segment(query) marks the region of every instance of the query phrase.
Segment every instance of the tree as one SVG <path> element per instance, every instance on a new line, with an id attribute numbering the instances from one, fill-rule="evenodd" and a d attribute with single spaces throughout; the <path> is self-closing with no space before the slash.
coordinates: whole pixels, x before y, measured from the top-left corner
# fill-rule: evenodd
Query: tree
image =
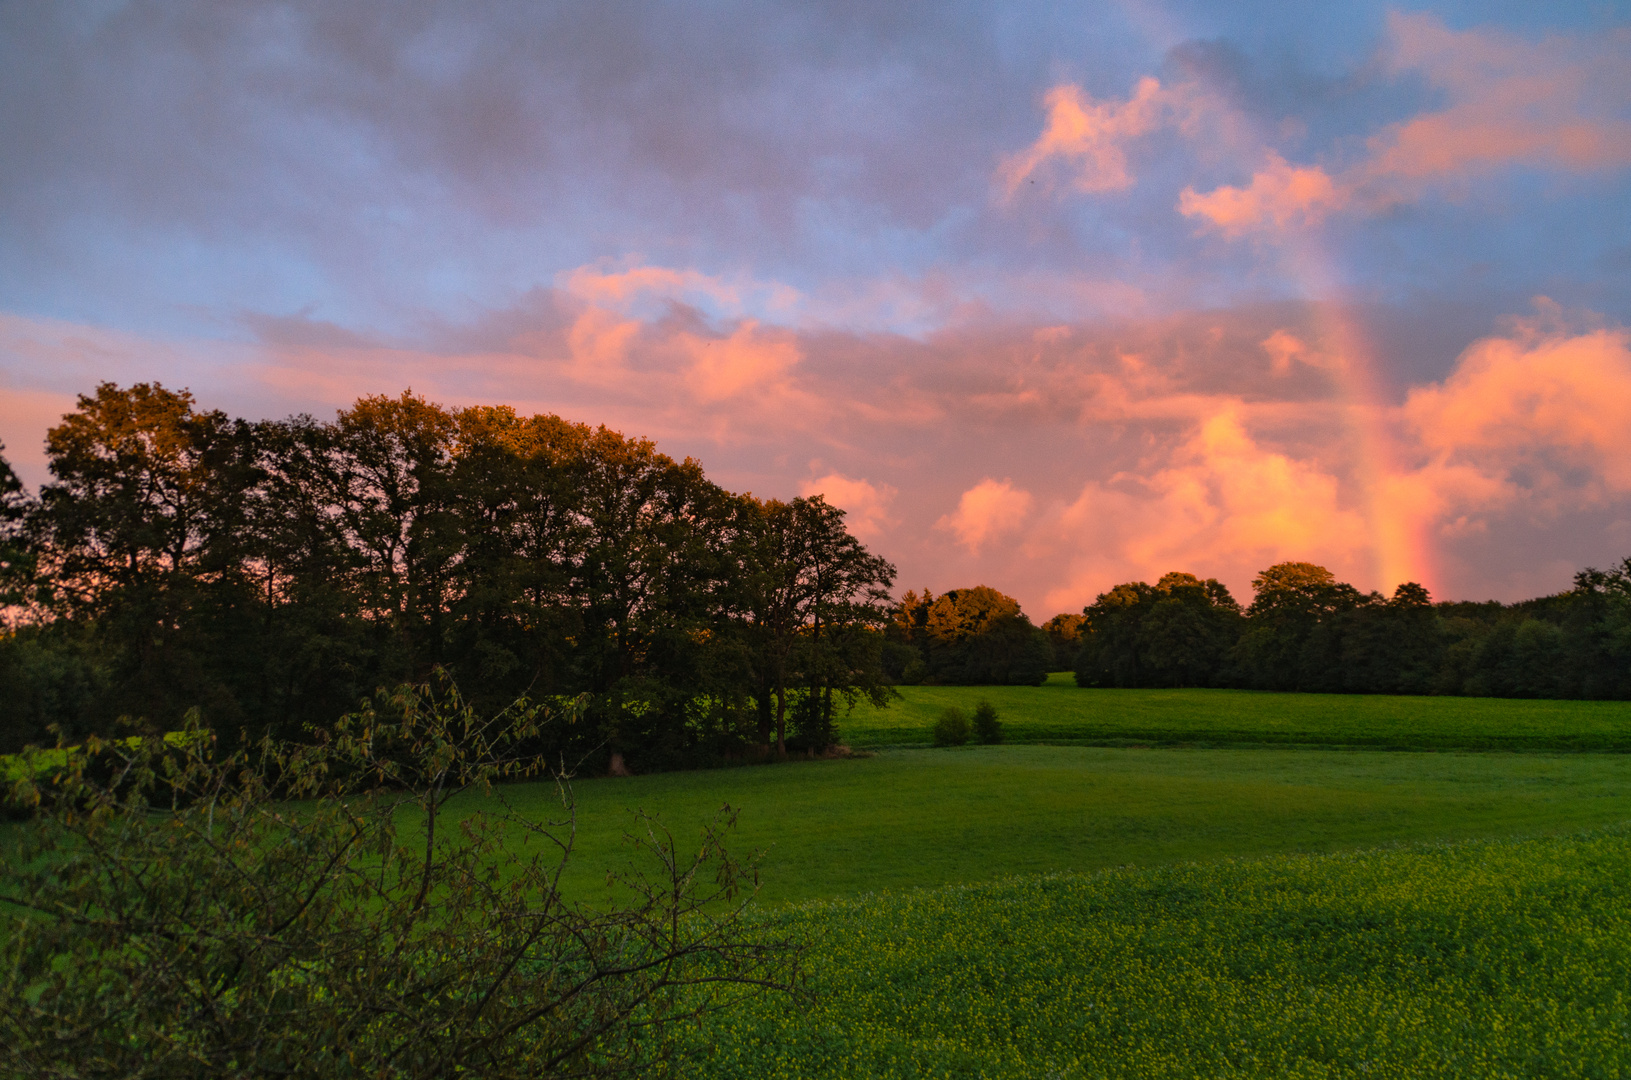
<path id="1" fill-rule="evenodd" d="M 33 504 L 4 454 L 4 445 L 0 443 L 0 613 L 32 602 L 34 594 L 36 556 L 26 531 Z"/>
<path id="2" fill-rule="evenodd" d="M 460 558 L 450 567 L 447 629 L 443 654 L 491 708 L 523 692 L 553 693 L 576 688 L 570 641 L 581 640 L 584 624 L 574 584 L 582 574 L 589 529 L 581 512 L 580 482 L 592 429 L 551 415 L 520 417 L 508 407 L 478 407 L 457 412 L 448 508 L 464 542 Z"/>
<path id="3" fill-rule="evenodd" d="M 1054 649 L 1054 670 L 1073 670 L 1077 652 L 1080 647 L 1085 616 L 1073 613 L 1060 613 L 1049 620 L 1040 628 L 1047 634 Z"/>
<path id="4" fill-rule="evenodd" d="M 1228 682 L 1227 657 L 1240 633 L 1240 609 L 1225 585 L 1215 579 L 1201 579 L 1190 573 L 1170 572 L 1152 586 L 1142 582 L 1125 583 L 1100 596 L 1084 610 L 1082 640 L 1075 669 L 1079 686 L 1161 687 L 1166 686 L 1213 686 Z"/>
<path id="5" fill-rule="evenodd" d="M 773 728 L 777 756 L 786 756 L 790 704 L 814 750 L 831 740 L 835 693 L 848 704 L 863 696 L 881 705 L 889 693 L 882 668 L 882 631 L 887 618 L 888 588 L 895 576 L 894 566 L 869 552 L 843 525 L 844 512 L 817 495 L 788 501 L 743 502 L 748 521 L 745 529 L 740 602 L 749 621 L 760 706 L 761 738 L 768 742 Z"/>
<path id="6" fill-rule="evenodd" d="M 728 588 L 738 511 L 729 494 L 708 480 L 694 458 L 678 462 L 658 452 L 654 443 L 601 428 L 590 434 L 576 468 L 576 512 L 584 528 L 580 562 L 571 584 L 583 625 L 573 658 L 580 686 L 592 694 L 591 718 L 611 754 L 642 753 L 673 763 L 684 754 L 694 711 L 705 698 L 728 705 L 709 666 L 709 644 L 719 637 L 733 599 Z"/>
<path id="7" fill-rule="evenodd" d="M 571 853 L 572 807 L 563 775 L 563 818 L 553 826 L 509 813 L 449 814 L 456 795 L 526 773 L 537 763 L 513 754 L 542 718 L 523 700 L 496 716 L 478 715 L 445 683 L 383 692 L 318 745 L 263 744 L 216 759 L 208 730 L 193 725 L 178 737 L 91 744 L 51 784 L 23 784 L 17 796 L 38 802 L 37 818 L 21 831 L 22 858 L 7 863 L 0 904 L 10 911 L 0 983 L 0 1068 L 9 1075 L 60 1077 L 92 1075 L 382 1077 L 601 1075 L 640 1073 L 666 1051 L 664 1032 L 708 1007 L 699 986 L 789 990 L 797 978 L 797 950 L 740 917 L 757 877 L 721 844 L 732 815 L 705 830 L 697 855 L 650 822 L 635 843 L 655 872 L 630 871 L 622 879 L 631 902 L 609 909 L 576 905 L 560 889 L 560 870 Z"/>
<path id="8" fill-rule="evenodd" d="M 1053 662 L 1053 648 L 1048 636 L 1031 624 L 1015 599 L 985 585 L 951 590 L 936 598 L 926 591 L 920 598 L 909 592 L 892 618 L 892 633 L 914 644 L 921 653 L 926 678 L 936 683 L 1040 685 Z"/>
<path id="9" fill-rule="evenodd" d="M 1278 563 L 1259 573 L 1253 580 L 1254 600 L 1246 611 L 1247 627 L 1234 651 L 1234 661 L 1249 686 L 1279 690 L 1310 688 L 1340 671 L 1340 642 L 1331 634 L 1330 619 L 1339 612 L 1350 610 L 1365 601 L 1354 586 L 1338 582 L 1327 568 L 1304 562 Z"/>
<path id="10" fill-rule="evenodd" d="M 1335 670 L 1324 679 L 1322 688 L 1368 693 L 1429 693 L 1444 661 L 1444 637 L 1428 590 L 1419 583 L 1407 582 L 1398 586 L 1392 598 L 1384 601 L 1377 593 L 1364 598 L 1361 603 L 1331 620 L 1334 634 L 1340 638 L 1340 657 Z"/>
<path id="11" fill-rule="evenodd" d="M 45 599 L 53 618 L 77 621 L 112 670 L 112 694 L 91 716 L 74 718 L 69 730 L 106 732 L 119 711 L 176 721 L 188 706 L 203 706 L 214 720 L 229 724 L 241 719 L 236 696 L 223 672 L 243 650 L 232 644 L 251 592 L 248 509 L 260 475 L 255 427 L 219 412 L 196 412 L 191 394 L 140 383 L 126 390 L 104 382 L 47 434 L 48 464 L 54 480 L 44 486 L 30 525 L 51 589 Z"/>
<path id="12" fill-rule="evenodd" d="M 1141 629 L 1144 615 L 1154 603 L 1154 590 L 1145 582 L 1135 581 L 1118 585 L 1096 597 L 1084 610 L 1081 638 L 1074 669 L 1077 683 L 1082 687 L 1104 686 L 1137 687 L 1146 685 L 1146 677 L 1142 669 Z"/>

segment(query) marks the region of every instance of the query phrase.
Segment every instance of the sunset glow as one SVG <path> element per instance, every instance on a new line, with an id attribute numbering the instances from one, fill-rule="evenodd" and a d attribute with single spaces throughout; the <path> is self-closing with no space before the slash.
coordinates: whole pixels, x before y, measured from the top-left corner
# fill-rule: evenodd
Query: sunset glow
<path id="1" fill-rule="evenodd" d="M 991 586 L 1017 598 L 1038 623 L 1121 582 L 1181 571 L 1220 579 L 1245 599 L 1253 573 L 1279 560 L 1315 561 L 1367 591 L 1418 580 L 1441 599 L 1516 599 L 1566 588 L 1574 571 L 1631 554 L 1631 20 L 1615 5 L 1547 5 L 1485 16 L 1466 6 L 1119 3 L 928 8 L 652 4 L 617 9 L 415 0 L 377 13 L 313 4 L 13 4 L 0 11 L 0 442 L 26 482 L 45 482 L 44 431 L 102 380 L 191 388 L 200 405 L 247 417 L 330 416 L 362 395 L 413 390 L 446 405 L 502 404 L 646 436 L 730 489 L 773 499 L 824 492 L 868 546 L 899 566 L 899 588 Z"/>

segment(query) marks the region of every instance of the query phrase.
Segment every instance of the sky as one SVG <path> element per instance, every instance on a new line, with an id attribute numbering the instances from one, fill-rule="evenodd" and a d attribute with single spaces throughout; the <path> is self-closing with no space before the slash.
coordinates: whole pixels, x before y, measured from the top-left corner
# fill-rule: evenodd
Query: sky
<path id="1" fill-rule="evenodd" d="M 1631 556 L 1631 8 L 1627 4 L 1163 2 L 538 3 L 408 0 L 379 5 L 203 0 L 0 0 L 0 442 L 26 482 L 47 482 L 44 432 L 102 380 L 190 388 L 200 405 L 247 417 L 329 416 L 362 395 L 413 390 L 447 406 L 504 403 L 653 438 L 672 457 L 695 456 L 719 484 L 768 499 L 823 493 L 871 548 L 898 565 L 900 590 L 987 584 L 1016 597 L 1035 620 L 1079 609 L 1115 584 L 1178 570 L 1221 579 L 1246 600 L 1254 572 L 1285 559 L 1318 562 L 1367 591 L 1422 581 L 1438 599 L 1511 600 L 1567 589 L 1576 570 Z"/>

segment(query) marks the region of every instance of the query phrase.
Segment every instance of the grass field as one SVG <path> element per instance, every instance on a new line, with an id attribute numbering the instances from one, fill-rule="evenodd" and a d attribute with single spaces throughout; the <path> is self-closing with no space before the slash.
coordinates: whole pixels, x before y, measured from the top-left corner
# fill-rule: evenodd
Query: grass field
<path id="1" fill-rule="evenodd" d="M 1393 842 L 1541 834 L 1605 825 L 1631 818 L 1631 755 L 1373 752 L 1272 748 L 1154 749 L 1012 746 L 883 751 L 870 758 L 581 781 L 574 786 L 579 818 L 578 850 L 568 882 L 574 890 L 592 894 L 625 850 L 620 842 L 637 808 L 655 814 L 680 837 L 694 836 L 698 825 L 726 802 L 741 811 L 732 850 L 765 849 L 763 903 L 772 905 L 879 890 L 983 881 L 1010 875 L 1301 852 L 1325 852 Z M 515 807 L 534 819 L 560 813 L 552 786 L 526 783 L 500 789 Z"/>
<path id="2" fill-rule="evenodd" d="M 803 906 L 772 921 L 809 942 L 810 1000 L 767 999 L 716 1017 L 695 1031 L 690 1050 L 702 1059 L 694 1073 L 722 1080 L 792 1077 L 1128 1077 L 1624 1077 L 1631 1069 L 1631 894 L 1631 835 L 1616 831 L 1594 836 L 1442 846 L 1031 878 Z"/>
<path id="3" fill-rule="evenodd" d="M 672 829 L 683 848 L 723 804 L 740 812 L 732 851 L 762 850 L 763 886 L 750 917 L 808 944 L 809 998 L 766 998 L 707 1020 L 687 1036 L 692 1073 L 708 1077 L 1631 1077 L 1631 753 L 1578 752 L 1619 745 L 1631 719 L 1629 704 L 1266 694 L 1220 691 L 1085 691 L 1058 680 L 1033 688 L 903 688 L 903 703 L 846 718 L 840 730 L 853 747 L 877 746 L 871 756 L 575 782 L 578 840 L 565 887 L 591 903 L 610 898 L 605 873 L 629 858 L 623 838 L 642 809 Z M 996 703 L 1012 740 L 1006 745 L 927 749 L 928 730 L 941 706 Z M 562 816 L 554 785 L 531 782 L 460 796 L 455 813 L 504 803 L 534 820 Z"/>
<path id="4" fill-rule="evenodd" d="M 1433 749 L 1534 749 L 1631 751 L 1631 702 L 1275 693 L 1231 690 L 1131 690 L 1078 688 L 1069 673 L 1054 673 L 1042 687 L 899 687 L 900 699 L 881 709 L 862 704 L 838 721 L 841 740 L 856 748 L 927 745 L 934 720 L 947 704 L 969 708 L 982 697 L 998 708 L 1009 741 L 1113 745 L 1132 743 L 1220 745 L 1245 744 L 1333 745 Z"/>

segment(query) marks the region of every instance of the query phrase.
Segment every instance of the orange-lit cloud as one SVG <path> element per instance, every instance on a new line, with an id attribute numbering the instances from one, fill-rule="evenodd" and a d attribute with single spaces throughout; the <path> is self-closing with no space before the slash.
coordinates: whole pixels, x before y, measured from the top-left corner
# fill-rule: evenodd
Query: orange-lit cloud
<path id="1" fill-rule="evenodd" d="M 822 495 L 828 503 L 846 511 L 846 523 L 852 533 L 864 541 L 874 540 L 897 522 L 889 514 L 890 506 L 898 493 L 896 488 L 887 484 L 876 484 L 864 479 L 852 478 L 834 472 L 804 481 L 798 492 L 804 496 Z"/>
<path id="2" fill-rule="evenodd" d="M 1297 336 L 1283 328 L 1277 328 L 1270 336 L 1261 342 L 1261 346 L 1271 360 L 1274 375 L 1288 375 L 1299 365 L 1335 372 L 1343 370 L 1346 366 L 1344 358 L 1338 354 L 1331 354 L 1312 348 Z"/>
<path id="3" fill-rule="evenodd" d="M 622 312 L 646 300 L 707 304 L 732 313 L 740 313 L 754 303 L 767 310 L 785 313 L 791 311 L 801 299 L 799 291 L 783 283 L 741 279 L 731 280 L 692 268 L 648 265 L 635 260 L 625 260 L 620 264 L 606 261 L 579 267 L 557 276 L 562 292 L 598 306 Z"/>
<path id="4" fill-rule="evenodd" d="M 623 317 L 599 307 L 588 307 L 580 313 L 566 334 L 573 376 L 580 381 L 610 385 L 628 376 L 625 363 L 642 326 L 638 320 Z"/>
<path id="5" fill-rule="evenodd" d="M 1342 494 L 1340 481 L 1318 464 L 1262 447 L 1248 432 L 1236 410 L 1227 407 L 1204 420 L 1156 461 L 1147 474 L 1123 473 L 1105 482 L 1092 482 L 1050 523 L 1050 534 L 1032 541 L 1039 552 L 1063 546 L 1070 570 L 1046 596 L 1053 610 L 1079 607 L 1115 581 L 1135 577 L 1152 580 L 1168 570 L 1187 569 L 1239 583 L 1266 565 L 1318 552 L 1318 558 L 1349 577 L 1360 576 L 1368 543 L 1367 521 Z"/>
<path id="6" fill-rule="evenodd" d="M 1031 146 L 1003 161 L 998 173 L 1007 197 L 1012 198 L 1021 186 L 1041 178 L 1047 187 L 1052 187 L 1052 165 L 1067 176 L 1070 187 L 1083 194 L 1122 190 L 1132 185 L 1123 144 L 1158 127 L 1167 108 L 1166 96 L 1158 80 L 1148 77 L 1141 79 L 1126 102 L 1095 101 L 1076 85 L 1064 84 L 1053 87 L 1044 98 L 1048 116 L 1043 132 Z"/>
<path id="7" fill-rule="evenodd" d="M 1434 188 L 1453 187 L 1497 168 L 1521 165 L 1554 171 L 1583 172 L 1631 167 L 1631 35 L 1621 32 L 1592 41 L 1555 35 L 1535 43 L 1490 30 L 1454 31 L 1432 14 L 1393 14 L 1389 17 L 1390 45 L 1384 72 L 1394 78 L 1419 77 L 1443 96 L 1443 106 L 1386 126 L 1364 141 L 1364 154 L 1331 172 L 1323 165 L 1293 166 L 1272 150 L 1246 186 L 1223 186 L 1202 194 L 1187 186 L 1180 195 L 1178 211 L 1231 238 L 1316 225 L 1331 213 L 1351 209 L 1375 211 L 1418 199 Z"/>
<path id="8" fill-rule="evenodd" d="M 1433 15 L 1393 13 L 1388 20 L 1392 44 L 1390 64 L 1393 74 L 1418 74 L 1447 97 L 1445 107 L 1390 126 L 1368 140 L 1371 159 L 1356 170 L 1366 181 L 1401 181 L 1400 194 L 1408 191 L 1408 182 L 1465 174 L 1514 163 L 1580 171 L 1631 165 L 1631 122 L 1623 116 L 1631 100 L 1631 34 L 1611 33 L 1592 41 L 1553 35 L 1535 44 L 1492 30 L 1452 31 Z"/>
<path id="9" fill-rule="evenodd" d="M 1316 224 L 1330 212 L 1342 206 L 1346 197 L 1321 167 L 1293 167 L 1277 154 L 1269 152 L 1267 165 L 1255 174 L 1247 187 L 1221 187 L 1207 194 L 1199 194 L 1190 186 L 1180 193 L 1179 210 L 1185 216 L 1199 219 L 1231 239 L 1266 228 L 1279 230 Z"/>
<path id="10" fill-rule="evenodd" d="M 1029 492 L 1016 488 L 1010 479 L 999 481 L 987 478 L 961 494 L 956 511 L 939 518 L 935 527 L 951 531 L 961 545 L 976 553 L 987 542 L 1001 535 L 1016 531 L 1024 524 L 1033 504 L 1033 497 Z"/>
<path id="11" fill-rule="evenodd" d="M 1411 390 L 1403 410 L 1430 462 L 1428 468 L 1476 478 L 1483 498 L 1514 495 L 1519 485 L 1549 500 L 1568 494 L 1576 498 L 1631 491 L 1631 332 L 1605 329 L 1569 334 L 1531 321 L 1518 324 L 1513 334 L 1478 341 L 1464 353 L 1454 373 L 1442 383 Z"/>
<path id="12" fill-rule="evenodd" d="M 1222 578 L 1244 597 L 1252 573 L 1282 558 L 1317 561 L 1364 588 L 1378 588 L 1376 547 L 1387 528 L 1402 521 L 1439 544 L 1497 543 L 1506 522 L 1567 524 L 1593 508 L 1631 506 L 1631 336 L 1623 329 L 1567 329 L 1553 311 L 1471 344 L 1445 379 L 1413 388 L 1399 405 L 1367 405 L 1396 436 L 1397 462 L 1366 462 L 1352 434 L 1356 404 L 1344 398 L 1340 348 L 1294 306 L 1107 324 L 972 325 L 928 338 L 809 333 L 741 319 L 712 330 L 703 319 L 667 313 L 640 319 L 566 295 L 439 348 L 408 348 L 283 327 L 258 344 L 167 341 L 12 316 L 0 322 L 0 439 L 39 482 L 37 447 L 46 427 L 100 378 L 192 386 L 202 404 L 256 417 L 342 407 L 359 394 L 411 387 L 448 405 L 502 402 L 654 437 L 667 453 L 698 456 L 721 484 L 767 496 L 821 493 L 848 512 L 851 527 L 915 584 L 942 589 L 983 582 L 1016 596 L 1038 617 L 1079 606 L 1113 583 L 1179 569 Z M 1455 578 L 1449 596 L 1473 588 Z"/>
<path id="13" fill-rule="evenodd" d="M 778 382 L 800 359 L 799 349 L 791 334 L 784 331 L 764 331 L 754 320 L 745 320 L 725 338 L 687 333 L 678 336 L 677 344 L 691 359 L 686 381 L 699 401 L 718 402 L 751 391 L 763 394 L 769 386 Z"/>

